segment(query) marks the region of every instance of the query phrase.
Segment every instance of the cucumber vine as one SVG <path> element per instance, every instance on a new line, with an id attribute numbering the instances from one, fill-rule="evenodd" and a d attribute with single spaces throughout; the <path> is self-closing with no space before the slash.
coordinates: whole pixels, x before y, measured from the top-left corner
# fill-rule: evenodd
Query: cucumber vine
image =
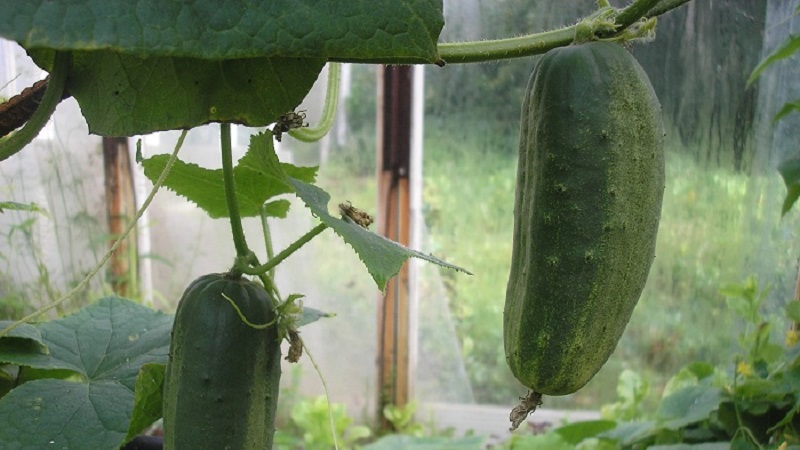
<path id="1" fill-rule="evenodd" d="M 443 43 L 438 45 L 439 55 L 442 60 L 448 64 L 457 63 L 464 63 L 487 62 L 542 54 L 555 48 L 569 45 L 575 40 L 577 28 L 583 24 L 583 20 L 576 24 L 554 30 L 511 38 L 469 42 Z M 637 0 L 621 10 L 612 9 L 606 20 L 613 20 L 613 29 L 607 24 L 599 29 L 602 38 L 610 38 L 623 33 L 629 27 L 641 20 L 647 21 L 678 7 L 692 0 Z M 607 0 L 600 0 L 599 5 L 599 11 L 604 12 L 609 7 Z M 594 12 L 589 18 L 598 13 Z"/>

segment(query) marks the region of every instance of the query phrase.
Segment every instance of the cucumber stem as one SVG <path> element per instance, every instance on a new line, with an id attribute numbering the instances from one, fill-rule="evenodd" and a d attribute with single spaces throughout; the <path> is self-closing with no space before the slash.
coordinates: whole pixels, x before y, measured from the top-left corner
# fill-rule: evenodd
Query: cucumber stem
<path id="1" fill-rule="evenodd" d="M 262 230 L 265 242 L 267 260 L 271 260 L 274 256 L 274 252 L 272 243 L 272 239 L 269 225 L 268 221 L 268 217 L 266 208 L 266 204 L 263 204 L 260 210 L 260 217 L 262 225 Z M 267 273 L 270 278 L 274 278 L 275 275 L 274 268 Z"/>
<path id="2" fill-rule="evenodd" d="M 251 254 L 247 245 L 242 225 L 238 202 L 235 190 L 235 182 L 233 169 L 232 152 L 230 123 L 220 123 L 220 134 L 222 158 L 222 166 L 226 201 L 229 214 L 234 244 L 238 258 L 248 258 Z"/>
<path id="3" fill-rule="evenodd" d="M 574 26 L 563 28 L 546 32 L 505 39 L 465 42 L 443 43 L 438 45 L 439 57 L 448 64 L 483 62 L 522 57 L 545 53 L 555 48 L 569 45 L 572 41 L 575 33 Z"/>
<path id="4" fill-rule="evenodd" d="M 647 12 L 646 17 L 651 18 L 656 17 L 665 13 L 680 6 L 692 0 L 662 0 Z"/>
<path id="5" fill-rule="evenodd" d="M 266 273 L 272 269 L 323 231 L 328 227 L 325 223 L 321 223 L 295 241 L 273 258 L 272 258 L 264 264 L 256 267 L 248 267 L 242 264 L 237 263 L 236 269 L 245 274 L 252 275 L 260 275 Z"/>
<path id="6" fill-rule="evenodd" d="M 72 60 L 72 53 L 60 51 L 56 53 L 49 80 L 41 102 L 33 114 L 21 129 L 4 139 L 0 141 L 0 161 L 5 160 L 19 152 L 33 140 L 47 123 L 61 100 L 66 86 L 66 81 Z"/>
<path id="7" fill-rule="evenodd" d="M 503 39 L 447 43 L 438 44 L 439 57 L 447 64 L 485 62 L 543 54 L 552 49 L 569 45 L 573 42 L 577 25 L 584 21 L 579 21 L 578 24 L 550 31 Z M 652 18 L 665 13 L 692 0 L 636 0 L 629 6 L 620 10 L 616 17 L 616 22 L 618 26 L 614 35 L 621 33 L 628 27 L 642 18 Z M 591 18 L 594 13 L 585 19 Z"/>
<path id="8" fill-rule="evenodd" d="M 618 14 L 615 20 L 620 29 L 625 29 L 643 17 L 649 18 L 648 12 L 663 0 L 636 0 Z"/>

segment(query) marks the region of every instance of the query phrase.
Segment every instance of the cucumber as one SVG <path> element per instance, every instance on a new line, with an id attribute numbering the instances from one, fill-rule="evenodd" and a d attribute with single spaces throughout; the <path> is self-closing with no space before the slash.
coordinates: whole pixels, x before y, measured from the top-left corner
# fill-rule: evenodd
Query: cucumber
<path id="1" fill-rule="evenodd" d="M 643 290 L 654 255 L 664 187 L 664 132 L 660 104 L 642 67 L 620 43 L 592 42 L 552 50 L 542 57 L 531 76 L 522 109 L 515 207 L 512 259 L 504 310 L 504 345 L 507 362 L 514 376 L 533 393 L 522 403 L 529 411 L 535 409 L 542 394 L 554 396 L 570 394 L 585 386 L 602 367 L 616 347 Z"/>
<path id="2" fill-rule="evenodd" d="M 234 303 L 249 322 L 259 324 L 270 323 L 276 318 L 272 300 L 261 286 L 236 276 L 225 274 L 209 274 L 201 277 L 191 283 L 182 296 L 177 309 L 172 332 L 169 358 L 166 371 L 164 394 L 164 449 L 171 450 L 221 449 L 272 449 L 275 413 L 278 399 L 280 372 L 280 343 L 275 325 L 260 330 L 245 324 L 230 302 Z"/>

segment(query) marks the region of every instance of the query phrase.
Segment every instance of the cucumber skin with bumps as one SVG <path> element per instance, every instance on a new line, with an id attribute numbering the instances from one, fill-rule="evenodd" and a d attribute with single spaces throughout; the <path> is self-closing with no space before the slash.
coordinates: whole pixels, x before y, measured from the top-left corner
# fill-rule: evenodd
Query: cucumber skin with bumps
<path id="1" fill-rule="evenodd" d="M 617 43 L 594 42 L 555 49 L 542 56 L 531 77 L 522 110 L 512 257 L 504 314 L 504 343 L 507 362 L 515 377 L 532 391 L 547 395 L 567 395 L 585 386 L 613 353 L 643 290 L 654 255 L 664 187 L 663 127 L 660 104 L 643 69 L 631 54 Z"/>
<path id="2" fill-rule="evenodd" d="M 164 394 L 164 448 L 168 450 L 223 449 L 272 449 L 275 413 L 278 400 L 280 372 L 280 343 L 275 325 L 259 331 L 245 324 L 223 294 L 235 302 L 247 320 L 255 324 L 269 323 L 275 319 L 274 307 L 266 291 L 260 286 L 238 277 L 229 278 L 227 274 L 209 274 L 201 277 L 191 283 L 182 296 L 177 309 L 171 338 L 170 353 L 166 371 Z"/>

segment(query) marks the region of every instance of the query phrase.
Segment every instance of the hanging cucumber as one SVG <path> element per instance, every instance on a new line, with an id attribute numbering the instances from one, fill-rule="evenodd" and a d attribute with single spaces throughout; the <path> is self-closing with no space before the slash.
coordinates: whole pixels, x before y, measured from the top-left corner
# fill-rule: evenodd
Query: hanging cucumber
<path id="1" fill-rule="evenodd" d="M 173 328 L 165 381 L 164 402 L 164 447 L 168 450 L 225 449 L 272 449 L 274 417 L 278 399 L 280 370 L 280 343 L 277 332 L 277 326 L 253 327 L 252 323 L 263 324 L 274 322 L 275 316 L 272 300 L 261 286 L 235 275 L 223 274 L 210 274 L 198 278 L 187 288 L 178 305 Z"/>
<path id="2" fill-rule="evenodd" d="M 532 392 L 515 411 L 526 415 L 538 405 L 542 395 L 568 395 L 583 387 L 602 367 L 616 347 L 644 287 L 654 255 L 664 184 L 663 126 L 659 102 L 643 69 L 623 46 L 609 42 L 593 42 L 554 49 L 543 56 L 532 74 L 522 109 L 512 259 L 504 313 L 504 340 L 507 363 L 516 378 Z"/>

